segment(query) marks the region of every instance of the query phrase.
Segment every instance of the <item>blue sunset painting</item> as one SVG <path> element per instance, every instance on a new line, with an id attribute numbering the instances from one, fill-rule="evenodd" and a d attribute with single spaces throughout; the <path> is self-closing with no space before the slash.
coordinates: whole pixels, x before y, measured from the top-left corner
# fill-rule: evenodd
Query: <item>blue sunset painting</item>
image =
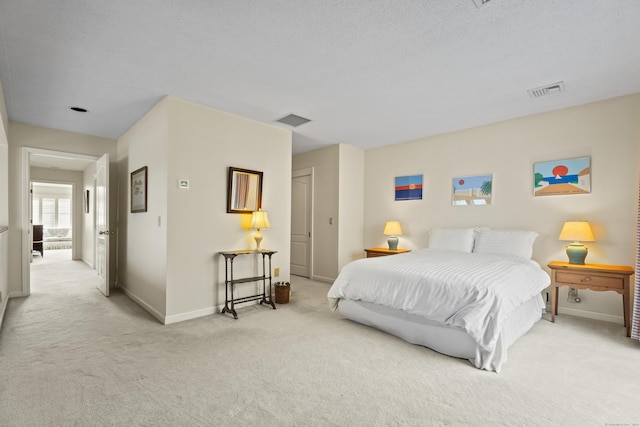
<path id="1" fill-rule="evenodd" d="M 395 201 L 406 200 L 422 200 L 422 175 L 416 175 L 412 176 L 395 177 Z"/>

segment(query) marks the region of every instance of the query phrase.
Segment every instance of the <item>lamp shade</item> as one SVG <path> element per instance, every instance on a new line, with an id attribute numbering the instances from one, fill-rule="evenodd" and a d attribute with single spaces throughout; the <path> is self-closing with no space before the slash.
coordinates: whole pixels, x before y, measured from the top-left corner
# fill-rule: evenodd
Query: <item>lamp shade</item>
<path id="1" fill-rule="evenodd" d="M 400 223 L 396 221 L 390 221 L 388 222 L 387 222 L 384 229 L 384 233 L 385 235 L 394 236 L 401 235 L 402 233 L 402 229 Z"/>
<path id="2" fill-rule="evenodd" d="M 559 240 L 564 241 L 595 241 L 592 231 L 588 222 L 584 221 L 569 221 L 564 223 L 563 227 L 559 236 Z"/>
<path id="3" fill-rule="evenodd" d="M 265 228 L 270 228 L 271 226 L 268 217 L 268 213 L 261 210 L 253 211 L 252 215 L 251 226 L 250 228 L 259 230 Z"/>

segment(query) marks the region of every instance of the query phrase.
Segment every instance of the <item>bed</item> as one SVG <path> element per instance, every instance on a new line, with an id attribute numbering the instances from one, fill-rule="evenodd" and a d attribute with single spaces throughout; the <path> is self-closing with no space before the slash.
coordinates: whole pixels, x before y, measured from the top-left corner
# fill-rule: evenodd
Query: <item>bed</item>
<path id="1" fill-rule="evenodd" d="M 541 292 L 550 285 L 550 277 L 537 262 L 531 260 L 532 248 L 538 233 L 529 231 L 478 229 L 436 229 L 431 231 L 428 248 L 391 256 L 357 260 L 344 267 L 328 292 L 330 307 L 349 319 L 393 334 L 411 343 L 425 346 L 444 354 L 469 360 L 476 368 L 499 372 L 507 358 L 507 349 L 540 319 L 545 307 Z"/>

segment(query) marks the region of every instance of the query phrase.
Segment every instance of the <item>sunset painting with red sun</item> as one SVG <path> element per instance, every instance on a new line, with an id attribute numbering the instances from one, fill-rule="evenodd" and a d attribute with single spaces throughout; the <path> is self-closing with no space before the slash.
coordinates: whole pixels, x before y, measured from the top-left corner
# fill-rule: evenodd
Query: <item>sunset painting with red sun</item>
<path id="1" fill-rule="evenodd" d="M 544 162 L 534 164 L 534 196 L 561 195 L 588 194 L 591 190 L 591 178 L 590 157 L 584 157 L 582 158 L 568 159 L 556 161 Z"/>

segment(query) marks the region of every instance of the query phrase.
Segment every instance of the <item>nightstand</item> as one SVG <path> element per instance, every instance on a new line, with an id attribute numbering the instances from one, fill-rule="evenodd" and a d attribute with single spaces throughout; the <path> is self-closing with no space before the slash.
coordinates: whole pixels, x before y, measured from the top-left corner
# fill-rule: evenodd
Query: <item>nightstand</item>
<path id="1" fill-rule="evenodd" d="M 559 286 L 567 286 L 578 289 L 586 289 L 594 291 L 614 291 L 622 295 L 623 299 L 624 326 L 626 327 L 627 336 L 630 336 L 631 324 L 630 317 L 631 309 L 630 286 L 630 276 L 634 274 L 634 270 L 629 266 L 590 264 L 578 265 L 565 262 L 551 261 L 548 265 L 552 272 L 551 293 L 551 321 L 554 322 L 557 314 L 558 290 Z"/>
<path id="2" fill-rule="evenodd" d="M 411 252 L 407 249 L 400 249 L 392 250 L 387 248 L 377 247 L 375 248 L 370 248 L 364 249 L 366 253 L 366 258 L 385 256 L 398 254 L 402 253 Z"/>

